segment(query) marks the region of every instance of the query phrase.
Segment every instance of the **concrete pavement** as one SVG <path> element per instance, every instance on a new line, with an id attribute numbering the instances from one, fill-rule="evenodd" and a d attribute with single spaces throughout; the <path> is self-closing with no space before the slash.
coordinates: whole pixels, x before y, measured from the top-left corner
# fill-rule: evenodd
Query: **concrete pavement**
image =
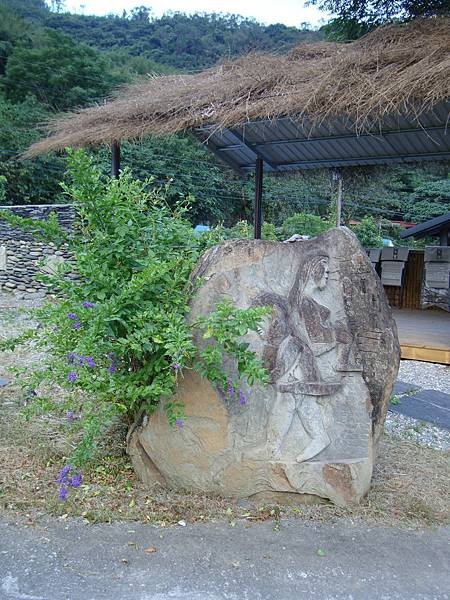
<path id="1" fill-rule="evenodd" d="M 50 519 L 31 526 L 11 523 L 3 519 L 0 523 L 0 600 L 294 600 L 316 598 L 322 600 L 358 600 L 362 599 L 395 600 L 448 599 L 450 590 L 448 540 L 449 528 L 415 532 L 363 525 L 345 521 L 320 525 L 293 520 L 281 521 L 278 528 L 274 522 L 256 524 L 238 523 L 233 527 L 226 523 L 192 525 L 163 528 L 133 523 L 90 525 L 78 520 Z"/>

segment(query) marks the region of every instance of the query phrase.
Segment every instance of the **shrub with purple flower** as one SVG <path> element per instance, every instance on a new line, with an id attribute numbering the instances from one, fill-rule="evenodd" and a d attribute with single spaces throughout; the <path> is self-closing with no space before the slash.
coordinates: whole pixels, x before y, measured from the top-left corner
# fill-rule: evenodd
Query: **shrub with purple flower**
<path id="1" fill-rule="evenodd" d="M 248 331 L 257 331 L 266 309 L 259 307 L 239 310 L 229 302 L 220 302 L 212 313 L 194 320 L 185 319 L 196 287 L 189 284 L 191 272 L 208 246 L 218 243 L 217 235 L 208 238 L 196 236 L 186 214 L 188 209 L 185 200 L 172 207 L 166 200 L 164 190 L 155 189 L 125 173 L 118 179 L 103 179 L 84 151 L 69 151 L 70 182 L 64 187 L 83 224 L 68 236 L 61 230 L 61 237 L 53 240 L 59 248 L 63 242 L 72 258 L 76 279 L 61 273 L 48 277 L 49 284 L 55 293 L 54 299 L 37 312 L 36 319 L 45 326 L 34 333 L 37 345 L 46 350 L 47 363 L 42 366 L 42 379 L 65 385 L 74 394 L 80 392 L 73 405 L 77 407 L 77 420 L 83 435 L 71 460 L 72 465 L 80 466 L 93 457 L 104 423 L 118 413 L 132 422 L 142 411 L 153 412 L 162 398 L 173 398 L 181 371 L 194 370 L 222 389 L 232 400 L 244 403 L 238 385 L 245 378 L 247 384 L 263 380 L 265 375 L 262 366 L 243 338 Z M 60 475 L 60 497 L 64 500 L 69 492 L 81 484 L 81 475 L 69 465 Z M 170 401 L 164 403 L 169 421 L 176 428 L 183 428 L 185 416 L 181 405 Z M 232 360 L 238 370 L 229 381 L 224 368 Z M 201 349 L 195 344 L 198 338 L 210 339 Z M 73 411 L 68 411 L 67 420 L 73 420 Z"/>

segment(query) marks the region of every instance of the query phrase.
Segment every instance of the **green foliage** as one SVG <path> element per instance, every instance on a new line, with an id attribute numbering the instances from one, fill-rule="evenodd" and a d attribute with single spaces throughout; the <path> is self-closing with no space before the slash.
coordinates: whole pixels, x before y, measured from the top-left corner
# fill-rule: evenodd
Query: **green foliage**
<path id="1" fill-rule="evenodd" d="M 254 225 L 244 220 L 242 220 L 237 222 L 234 226 L 224 231 L 224 236 L 230 239 L 250 239 L 254 237 Z M 273 224 L 265 220 L 262 225 L 262 240 L 278 240 L 279 238 L 277 230 Z"/>
<path id="2" fill-rule="evenodd" d="M 367 24 L 372 26 L 397 20 L 404 20 L 419 17 L 432 17 L 440 15 L 448 15 L 450 11 L 448 0 L 308 0 L 308 5 L 317 5 L 319 9 L 336 15 L 342 20 L 348 20 Z"/>
<path id="3" fill-rule="evenodd" d="M 442 179 L 420 183 L 415 189 L 407 203 L 405 214 L 407 219 L 408 218 L 419 223 L 446 213 L 450 211 L 450 176 L 445 179 Z"/>
<path id="4" fill-rule="evenodd" d="M 14 214 L 7 210 L 0 210 L 0 218 L 8 223 L 14 228 L 20 228 L 32 232 L 34 237 L 39 240 L 46 241 L 51 241 L 59 245 L 69 242 L 69 236 L 60 227 L 56 213 L 52 211 L 49 215 L 47 220 L 37 220 L 32 218 L 22 217 Z"/>
<path id="5" fill-rule="evenodd" d="M 218 304 L 216 312 L 191 324 L 187 320 L 189 300 L 195 290 L 189 279 L 191 271 L 210 241 L 209 235 L 196 236 L 186 217 L 189 205 L 185 199 L 170 208 L 163 194 L 124 172 L 119 179 L 103 179 L 84 152 L 69 153 L 71 184 L 64 186 L 78 213 L 78 227 L 66 241 L 74 264 L 62 267 L 56 276 L 47 275 L 42 277 L 59 295 L 60 301 L 47 303 L 37 314 L 41 326 L 36 332 L 36 343 L 48 349 L 51 359 L 36 378 L 51 380 L 72 390 L 83 390 L 88 396 L 73 394 L 73 410 L 82 415 L 85 436 L 72 459 L 77 465 L 89 458 L 102 427 L 114 414 L 123 413 L 131 423 L 143 410 L 151 414 L 162 397 L 170 423 L 182 426 L 183 406 L 167 400 L 173 393 L 184 370 L 194 368 L 224 389 L 230 376 L 224 371 L 223 364 L 232 357 L 237 362 L 236 389 L 245 379 L 249 384 L 266 379 L 265 371 L 241 338 L 249 330 L 258 331 L 260 319 L 271 310 L 264 307 L 238 311 L 225 302 Z M 194 343 L 194 332 L 200 330 L 208 341 L 207 347 L 199 353 Z M 40 234 L 55 241 L 53 222 L 47 229 L 40 227 Z M 66 277 L 67 270 L 76 270 L 77 279 Z"/>
<path id="6" fill-rule="evenodd" d="M 41 124 L 49 117 L 49 113 L 33 97 L 27 97 L 22 103 L 14 103 L 3 98 L 0 93 L 0 175 L 6 178 L 4 198 L 0 198 L 0 204 L 47 204 L 61 202 L 61 191 L 59 183 L 64 174 L 64 161 L 56 155 L 48 155 L 29 161 L 22 161 L 17 158 L 31 143 L 44 134 Z"/>
<path id="7" fill-rule="evenodd" d="M 77 44 L 68 36 L 60 32 L 48 29 L 37 35 L 31 46 L 23 44 L 17 45 L 8 57 L 3 84 L 6 96 L 12 101 L 21 102 L 30 94 L 36 97 L 43 105 L 59 111 L 78 106 L 82 106 L 105 97 L 111 90 L 129 78 L 117 72 L 111 63 L 96 50 L 84 44 Z"/>
<path id="8" fill-rule="evenodd" d="M 135 142 L 123 142 L 121 146 L 121 162 L 123 167 L 130 169 L 134 177 L 143 181 L 151 175 L 155 185 L 167 186 L 166 197 L 171 205 L 188 195 L 191 196 L 192 207 L 189 213 L 189 218 L 194 224 L 203 223 L 233 222 L 241 214 L 243 201 L 243 182 L 235 173 L 219 164 L 211 153 L 204 146 L 190 135 L 179 135 L 160 138 L 150 137 L 144 140 Z M 108 148 L 104 147 L 94 153 L 95 161 L 106 174 L 110 168 L 110 153 Z"/>
<path id="9" fill-rule="evenodd" d="M 378 248 L 383 246 L 383 240 L 378 223 L 371 216 L 367 216 L 362 219 L 360 223 L 352 228 L 355 234 L 358 238 L 362 246 L 366 248 Z"/>
<path id="10" fill-rule="evenodd" d="M 7 60 L 13 50 L 15 45 L 21 40 L 26 40 L 29 32 L 29 27 L 27 23 L 21 19 L 20 20 L 13 11 L 2 5 L 0 8 L 0 75 L 4 75 Z"/>
<path id="11" fill-rule="evenodd" d="M 0 176 L 0 205 L 5 202 L 4 201 L 6 196 L 6 185 L 7 181 L 5 176 L 1 175 Z"/>
<path id="12" fill-rule="evenodd" d="M 252 50 L 278 51 L 292 47 L 300 42 L 320 38 L 317 32 L 276 24 L 265 26 L 253 20 L 234 15 L 208 14 L 198 14 L 188 15 L 178 12 L 167 14 L 159 18 L 153 18 L 146 7 L 139 7 L 130 14 L 125 14 L 121 17 L 112 15 L 103 17 L 62 13 L 48 13 L 42 16 L 42 24 L 65 32 L 76 40 L 95 46 L 102 50 L 122 50 L 133 56 L 140 56 L 158 63 L 185 70 L 199 69 L 211 66 L 221 60 L 234 57 Z"/>
<path id="13" fill-rule="evenodd" d="M 336 18 L 330 20 L 327 24 L 322 26 L 320 30 L 324 35 L 326 40 L 329 41 L 343 42 L 356 40 L 366 33 L 370 30 L 370 26 L 365 23 L 361 23 L 357 19 L 353 18 L 336 17 Z"/>
<path id="14" fill-rule="evenodd" d="M 295 234 L 306 235 L 313 237 L 329 229 L 333 226 L 330 222 L 316 215 L 305 213 L 296 213 L 284 221 L 281 228 L 282 238 L 286 239 Z"/>

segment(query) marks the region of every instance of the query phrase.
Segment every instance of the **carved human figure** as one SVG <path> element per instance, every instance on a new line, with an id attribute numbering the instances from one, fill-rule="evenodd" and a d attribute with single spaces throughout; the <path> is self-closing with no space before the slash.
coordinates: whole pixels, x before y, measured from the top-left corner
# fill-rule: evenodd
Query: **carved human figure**
<path id="1" fill-rule="evenodd" d="M 319 256 L 312 259 L 307 267 L 307 273 L 303 279 L 304 283 L 303 287 L 294 284 L 293 293 L 298 296 L 296 300 L 300 308 L 299 313 L 301 321 L 305 328 L 309 344 L 314 355 L 316 357 L 335 349 L 337 350 L 336 362 L 334 366 L 335 370 L 343 372 L 350 371 L 361 371 L 360 366 L 356 364 L 354 352 L 354 339 L 346 323 L 345 315 L 339 315 L 339 311 L 335 311 L 333 323 L 331 310 L 316 300 L 315 296 L 326 288 L 329 278 L 329 258 L 325 256 Z M 296 280 L 301 283 L 302 277 Z"/>
<path id="2" fill-rule="evenodd" d="M 354 339 L 343 321 L 332 323 L 330 310 L 316 299 L 327 286 L 329 278 L 329 257 L 321 255 L 311 258 L 299 270 L 287 299 L 269 293 L 258 299 L 260 303 L 271 303 L 276 313 L 268 332 L 265 358 L 271 374 L 271 380 L 276 385 L 277 395 L 268 423 L 268 440 L 274 459 L 294 453 L 293 458 L 299 463 L 314 457 L 327 447 L 331 441 L 325 427 L 321 403 L 340 389 L 341 383 L 338 378 L 322 377 L 317 358 L 335 349 L 336 359 L 336 371 L 346 370 L 349 365 L 349 357 Z M 298 451 L 292 441 L 305 438 L 306 432 L 307 444 Z M 299 426 L 303 431 L 303 435 L 297 435 Z"/>

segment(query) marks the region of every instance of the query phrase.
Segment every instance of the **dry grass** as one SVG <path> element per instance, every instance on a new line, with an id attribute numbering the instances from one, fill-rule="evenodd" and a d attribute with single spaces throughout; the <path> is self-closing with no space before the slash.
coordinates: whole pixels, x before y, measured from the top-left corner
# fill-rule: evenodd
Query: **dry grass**
<path id="1" fill-rule="evenodd" d="M 402 114 L 417 120 L 421 113 L 448 99 L 450 92 L 450 18 L 417 20 L 405 25 L 391 25 L 380 28 L 351 44 L 302 44 L 287 55 L 251 54 L 192 75 L 155 76 L 147 82 L 128 86 L 118 91 L 115 98 L 105 104 L 60 117 L 50 124 L 51 136 L 33 145 L 25 156 L 30 157 L 69 146 L 76 147 L 116 140 L 138 138 L 151 134 L 159 135 L 174 133 L 212 123 L 219 129 L 243 124 L 249 121 L 290 116 L 304 123 L 308 128 L 327 119 L 344 117 L 356 132 L 371 129 L 387 114 Z"/>
<path id="2" fill-rule="evenodd" d="M 10 514 L 25 515 L 32 520 L 44 515 L 62 515 L 81 516 L 92 522 L 109 522 L 117 520 L 144 521 L 164 526 L 176 523 L 182 519 L 190 522 L 228 519 L 232 524 L 236 519 L 261 520 L 294 515 L 306 520 L 327 521 L 343 517 L 394 526 L 419 527 L 449 523 L 450 466 L 447 455 L 440 451 L 421 447 L 409 442 L 384 436 L 381 442 L 371 490 L 367 498 L 357 507 L 343 509 L 331 505 L 303 506 L 286 508 L 248 503 L 165 489 L 161 487 L 147 488 L 138 481 L 126 456 L 117 451 L 115 456 L 108 455 L 86 470 L 84 483 L 79 490 L 73 491 L 66 503 L 58 500 L 57 474 L 64 461 L 65 450 L 70 449 L 70 436 L 62 419 L 59 423 L 40 417 L 26 423 L 17 413 L 17 404 L 5 405 L 5 399 L 15 397 L 19 400 L 21 392 L 12 386 L 0 392 L 1 421 L 0 432 L 0 509 Z"/>

